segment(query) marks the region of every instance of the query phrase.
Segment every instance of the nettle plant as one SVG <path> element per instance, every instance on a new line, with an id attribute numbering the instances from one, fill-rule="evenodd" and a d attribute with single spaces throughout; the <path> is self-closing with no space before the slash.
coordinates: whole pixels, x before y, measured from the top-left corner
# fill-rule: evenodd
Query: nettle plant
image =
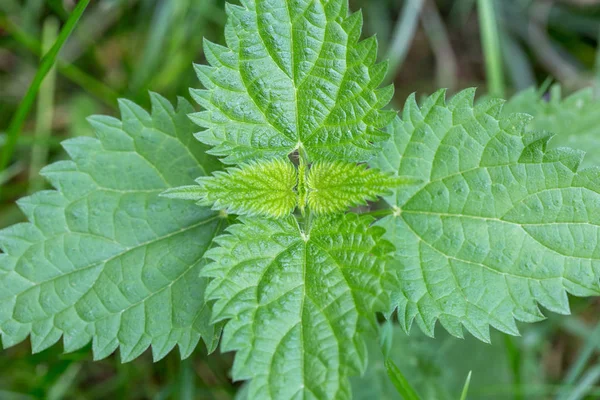
<path id="1" fill-rule="evenodd" d="M 347 0 L 243 0 L 241 6 L 228 5 L 227 48 L 207 41 L 203 49 L 210 65 L 195 66 L 204 89 L 191 92 L 204 111 L 197 112 L 182 98 L 177 107 L 153 93 L 151 114 L 129 101 L 120 102 L 121 120 L 102 116 L 90 117 L 97 138 L 80 137 L 63 143 L 72 160 L 54 163 L 42 172 L 57 190 L 40 192 L 18 202 L 30 222 L 0 231 L 0 331 L 4 346 L 13 346 L 30 336 L 33 352 L 42 351 L 61 339 L 68 353 L 91 343 L 95 360 L 119 350 L 124 363 L 151 349 L 157 361 L 177 346 L 183 358 L 188 357 L 202 339 L 211 352 L 221 343 L 221 351 L 236 351 L 232 375 L 235 380 L 247 380 L 250 399 L 350 399 L 349 377 L 363 372 L 367 361 L 365 340 L 378 332 L 377 313 L 396 318 L 407 332 L 414 322 L 431 337 L 437 322 L 457 338 L 466 330 L 483 341 L 490 341 L 489 326 L 516 336 L 516 321 L 533 322 L 544 319 L 539 306 L 561 314 L 569 313 L 568 293 L 578 296 L 600 295 L 600 169 L 579 169 L 584 153 L 566 148 L 546 148 L 551 134 L 529 130 L 531 116 L 503 112 L 503 100 L 487 99 L 474 104 L 474 90 L 464 90 L 447 101 L 443 90 L 418 103 L 410 96 L 400 119 L 395 112 L 383 110 L 394 94 L 391 86 L 379 88 L 386 74 L 386 63 L 376 64 L 377 44 L 374 38 L 361 41 L 361 13 L 349 14 Z M 380 197 L 376 208 L 359 207 Z"/>

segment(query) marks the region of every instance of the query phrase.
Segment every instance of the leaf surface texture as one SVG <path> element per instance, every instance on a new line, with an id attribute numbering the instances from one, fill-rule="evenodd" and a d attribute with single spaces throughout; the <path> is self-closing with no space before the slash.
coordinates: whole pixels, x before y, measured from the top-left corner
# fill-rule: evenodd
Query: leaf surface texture
<path id="1" fill-rule="evenodd" d="M 393 142 L 373 164 L 380 169 L 424 181 L 421 185 L 399 188 L 387 200 L 397 211 L 379 222 L 387 231 L 387 237 L 397 248 L 393 264 L 402 285 L 396 289 L 395 301 L 401 323 L 407 331 L 414 319 L 427 334 L 432 335 L 437 320 L 454 335 L 462 337 L 462 327 L 484 341 L 489 341 L 489 324 L 506 333 L 517 334 L 516 320 L 532 322 L 543 318 L 538 305 L 559 313 L 569 313 L 567 293 L 583 296 L 596 295 L 600 292 L 598 280 L 600 275 L 600 180 L 598 168 L 579 170 L 582 153 L 571 149 L 546 150 L 549 133 L 524 133 L 530 117 L 521 113 L 501 118 L 503 101 L 489 100 L 473 107 L 474 90 L 466 90 L 446 102 L 443 91 L 436 93 L 419 106 L 411 96 L 401 118 L 392 125 Z"/>
<path id="2" fill-rule="evenodd" d="M 210 152 L 223 158 L 224 162 L 234 164 L 260 158 L 270 158 L 287 155 L 300 147 L 305 149 L 311 160 L 332 159 L 351 161 L 364 161 L 372 156 L 378 144 L 388 137 L 382 130 L 393 118 L 396 113 L 381 110 L 391 99 L 394 89 L 390 86 L 378 89 L 386 74 L 387 64 L 376 64 L 377 44 L 375 38 L 359 41 L 362 25 L 362 15 L 358 13 L 349 16 L 347 0 L 243 0 L 241 6 L 227 5 L 228 21 L 225 32 L 227 47 L 205 42 L 205 55 L 210 65 L 196 65 L 196 72 L 205 89 L 192 91 L 192 95 L 205 110 L 193 116 L 193 120 L 206 130 L 198 134 L 199 140 L 214 147 Z"/>
<path id="3" fill-rule="evenodd" d="M 155 360 L 164 357 L 174 346 L 178 346 L 183 357 L 189 356 L 202 336 L 211 350 L 217 345 L 219 329 L 209 325 L 210 311 L 203 298 L 206 281 L 198 276 L 203 256 L 226 222 L 209 209 L 161 198 L 159 194 L 168 188 L 192 183 L 194 177 L 212 172 L 219 163 L 204 154 L 205 147 L 192 138 L 193 125 L 185 115 L 194 109 L 182 99 L 177 110 L 161 96 L 152 95 L 153 113 L 149 114 L 128 100 L 120 103 L 122 120 L 103 116 L 90 117 L 90 121 L 96 132 L 96 138 L 82 137 L 65 141 L 64 146 L 72 160 L 55 163 L 44 169 L 43 173 L 57 191 L 43 191 L 19 201 L 19 205 L 31 222 L 12 226 L 0 232 L 0 298 L 0 332 L 5 346 L 15 345 L 30 335 L 34 353 L 41 351 L 57 342 L 62 335 L 65 351 L 74 351 L 92 341 L 94 357 L 98 359 L 106 357 L 119 348 L 123 362 L 134 359 L 151 346 Z"/>
<path id="4" fill-rule="evenodd" d="M 386 194 L 402 183 L 402 180 L 383 173 L 375 169 L 369 169 L 366 164 L 358 164 L 338 162 L 318 162 L 312 165 L 308 175 L 307 184 L 309 189 L 307 201 L 310 208 L 318 214 L 337 213 L 346 211 L 349 207 L 366 204 L 367 200 L 376 200 L 378 196 Z"/>
<path id="5" fill-rule="evenodd" d="M 207 298 L 214 300 L 214 321 L 227 320 L 222 337 L 222 351 L 237 351 L 233 371 L 234 380 L 250 379 L 249 398 L 280 400 L 302 398 L 329 399 L 350 399 L 349 376 L 363 372 L 366 361 L 365 335 L 375 330 L 375 310 L 382 309 L 384 302 L 385 256 L 390 250 L 390 244 L 381 239 L 383 229 L 371 226 L 372 218 L 350 215 L 318 218 L 313 224 L 309 235 L 302 231 L 295 217 L 273 220 L 242 217 L 241 224 L 228 227 L 228 233 L 215 239 L 220 246 L 209 251 L 207 256 L 214 261 L 203 270 L 202 275 L 213 278 L 207 290 Z"/>
<path id="6" fill-rule="evenodd" d="M 214 176 L 198 178 L 196 186 L 187 186 L 168 190 L 163 195 L 167 197 L 192 200 L 196 200 L 199 205 L 210 206 L 215 210 L 224 210 L 241 215 L 257 215 L 276 218 L 288 215 L 297 207 L 297 196 L 295 190 L 297 183 L 297 173 L 295 167 L 287 160 L 276 159 L 265 161 L 255 162 L 230 169 L 226 172 L 220 171 L 215 172 Z"/>

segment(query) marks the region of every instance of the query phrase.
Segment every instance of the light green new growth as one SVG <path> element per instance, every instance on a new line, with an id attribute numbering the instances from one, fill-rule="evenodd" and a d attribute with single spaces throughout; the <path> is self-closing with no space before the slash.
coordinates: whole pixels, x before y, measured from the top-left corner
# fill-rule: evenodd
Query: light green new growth
<path id="1" fill-rule="evenodd" d="M 309 189 L 308 196 L 308 205 L 311 210 L 319 214 L 337 213 L 346 211 L 349 207 L 366 204 L 367 200 L 376 200 L 378 196 L 390 193 L 392 189 L 400 185 L 403 181 L 388 174 L 384 174 L 375 169 L 369 169 L 366 164 L 359 165 L 350 163 L 338 162 L 318 162 L 312 165 L 308 175 L 307 185 Z"/>
<path id="2" fill-rule="evenodd" d="M 311 160 L 327 159 L 354 161 L 366 161 L 389 135 L 382 131 L 396 115 L 393 111 L 380 111 L 392 98 L 393 86 L 378 89 L 386 74 L 387 64 L 376 64 L 377 42 L 372 38 L 359 42 L 363 16 L 359 13 L 348 16 L 348 0 L 300 0 L 294 1 L 272 0 L 241 0 L 242 6 L 227 5 L 228 22 L 225 31 L 228 48 L 205 41 L 204 51 L 210 66 L 196 65 L 196 72 L 206 90 L 192 90 L 192 95 L 205 111 L 192 115 L 192 119 L 205 130 L 197 135 L 199 140 L 214 147 L 209 153 L 223 157 L 224 162 L 234 164 L 260 158 L 284 157 L 302 146 Z"/>
<path id="3" fill-rule="evenodd" d="M 531 118 L 523 113 L 500 118 L 503 101 L 489 100 L 473 106 L 474 90 L 465 90 L 446 103 L 443 90 L 430 97 L 419 107 L 412 96 L 407 102 L 403 114 L 392 126 L 393 142 L 373 164 L 382 170 L 422 180 L 424 184 L 397 189 L 387 200 L 397 212 L 378 223 L 387 230 L 387 238 L 398 248 L 391 266 L 397 271 L 401 285 L 397 287 L 394 296 L 400 322 L 407 331 L 414 319 L 427 334 L 432 335 L 437 319 L 453 335 L 462 336 L 462 326 L 481 340 L 489 341 L 489 325 L 509 334 L 518 334 L 515 320 L 531 322 L 543 319 L 538 304 L 552 311 L 565 314 L 569 312 L 567 292 L 580 296 L 598 295 L 600 291 L 600 169 L 578 170 L 584 153 L 569 149 L 546 150 L 546 144 L 551 136 L 546 133 L 523 133 Z"/>
<path id="4" fill-rule="evenodd" d="M 224 209 L 229 212 L 244 215 L 258 215 L 277 218 L 289 215 L 297 206 L 297 195 L 294 189 L 297 184 L 297 175 L 295 167 L 287 160 L 276 159 L 274 160 L 255 162 L 235 168 L 230 168 L 225 172 L 218 171 L 212 177 L 202 177 L 197 180 L 198 186 L 189 186 L 171 189 L 165 192 L 162 196 L 178 199 L 196 200 L 199 205 L 210 206 L 215 210 Z"/>
<path id="5" fill-rule="evenodd" d="M 211 177 L 202 177 L 197 180 L 198 185 L 173 188 L 160 194 L 165 197 L 182 200 L 193 200 L 202 206 L 212 206 L 213 210 L 224 210 L 241 215 L 262 216 L 277 218 L 289 215 L 299 205 L 302 213 L 307 204 L 315 214 L 328 214 L 344 212 L 351 206 L 365 204 L 367 200 L 375 200 L 378 196 L 388 193 L 394 188 L 403 184 L 415 184 L 412 180 L 393 177 L 363 165 L 341 162 L 317 162 L 308 169 L 302 159 L 298 172 L 288 160 L 272 159 L 274 160 L 259 161 L 233 168 L 229 168 L 226 172 L 218 171 Z"/>
<path id="6" fill-rule="evenodd" d="M 504 114 L 519 112 L 527 113 L 535 117 L 528 125 L 528 130 L 539 131 L 548 131 L 557 135 L 550 141 L 551 147 L 567 146 L 577 149 L 586 151 L 585 165 L 600 165 L 600 100 L 591 88 L 581 90 L 565 98 L 562 97 L 560 85 L 551 87 L 549 100 L 545 100 L 534 87 L 519 93 L 508 101 L 504 110 Z"/>
<path id="7" fill-rule="evenodd" d="M 316 218 L 310 232 L 303 231 L 294 217 L 272 220 L 243 217 L 241 224 L 231 226 L 226 234 L 215 239 L 220 246 L 209 251 L 206 256 L 214 261 L 203 269 L 202 275 L 213 278 L 207 290 L 207 300 L 216 300 L 213 309 L 213 322 L 226 321 L 222 339 L 222 351 L 237 351 L 233 371 L 234 380 L 250 379 L 248 399 L 280 400 L 300 398 L 331 399 L 350 399 L 349 377 L 364 370 L 366 363 L 365 335 L 375 331 L 375 311 L 383 309 L 386 299 L 384 288 L 386 255 L 392 246 L 382 239 L 383 229 L 371 226 L 373 218 L 349 214 L 341 216 Z"/>
<path id="8" fill-rule="evenodd" d="M 193 126 L 186 115 L 194 109 L 182 99 L 176 111 L 163 97 L 152 95 L 153 112 L 151 116 L 132 102 L 122 101 L 120 105 L 122 120 L 100 116 L 89 118 L 98 138 L 82 137 L 65 141 L 64 146 L 73 161 L 62 161 L 45 168 L 43 173 L 58 191 L 43 191 L 19 201 L 19 205 L 31 222 L 13 226 L 0 232 L 0 247 L 6 254 L 0 254 L 0 333 L 5 347 L 20 343 L 30 334 L 33 351 L 40 352 L 63 338 L 65 352 L 75 351 L 92 341 L 95 360 L 107 357 L 119 347 L 122 361 L 133 360 L 151 346 L 155 361 L 162 358 L 175 346 L 179 347 L 182 357 L 189 356 L 202 336 L 211 350 L 217 346 L 220 331 L 209 323 L 211 313 L 204 300 L 205 280 L 198 276 L 204 254 L 226 223 L 209 209 L 161 198 L 159 194 L 167 188 L 192 183 L 194 177 L 212 172 L 218 164 L 204 153 L 206 148 L 192 138 Z"/>

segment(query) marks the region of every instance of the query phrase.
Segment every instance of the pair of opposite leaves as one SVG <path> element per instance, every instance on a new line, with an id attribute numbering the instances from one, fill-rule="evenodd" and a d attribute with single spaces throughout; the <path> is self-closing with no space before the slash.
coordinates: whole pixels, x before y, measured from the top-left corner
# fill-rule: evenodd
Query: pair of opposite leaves
<path id="1" fill-rule="evenodd" d="M 353 206 L 365 204 L 367 200 L 375 200 L 378 196 L 391 193 L 393 189 L 403 184 L 417 183 L 409 178 L 401 178 L 372 169 L 365 164 L 361 165 L 341 162 L 316 162 L 308 169 L 301 159 L 298 170 L 289 160 L 275 159 L 274 160 L 260 161 L 234 168 L 229 168 L 227 172 L 217 172 L 211 177 L 201 177 L 197 179 L 198 185 L 174 188 L 166 191 L 163 196 L 176 199 L 195 200 L 202 206 L 212 206 L 214 210 L 225 210 L 239 215 L 262 216 L 280 218 L 290 214 L 297 206 L 303 214 L 306 206 L 319 215 L 344 212 Z"/>

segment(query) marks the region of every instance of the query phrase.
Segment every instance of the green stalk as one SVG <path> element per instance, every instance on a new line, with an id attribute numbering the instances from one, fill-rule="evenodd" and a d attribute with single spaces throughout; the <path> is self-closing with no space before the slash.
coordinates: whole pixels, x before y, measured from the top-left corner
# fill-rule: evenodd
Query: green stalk
<path id="1" fill-rule="evenodd" d="M 461 393 L 460 400 L 467 400 L 467 397 L 470 385 L 472 375 L 472 371 L 470 371 L 467 376 L 463 389 Z"/>
<path id="2" fill-rule="evenodd" d="M 31 161 L 29 170 L 30 188 L 29 192 L 32 193 L 42 189 L 44 184 L 39 178 L 39 173 L 41 169 L 47 162 L 49 150 L 46 143 L 51 135 L 53 118 L 54 98 L 56 79 L 56 69 L 53 67 L 49 72 L 47 78 L 41 85 L 37 103 L 37 107 L 35 136 L 36 144 L 31 147 Z M 59 28 L 58 21 L 51 16 L 44 22 L 42 34 L 42 52 L 47 52 L 55 41 Z"/>
<path id="3" fill-rule="evenodd" d="M 79 86 L 112 108 L 116 108 L 117 104 L 118 94 L 109 87 L 100 81 L 89 75 L 74 65 L 64 62 L 59 58 L 56 63 L 57 70 L 60 74 Z M 40 57 L 42 56 L 41 44 L 37 40 L 7 18 L 0 17 L 0 27 L 4 29 L 11 34 L 14 39 L 32 53 Z"/>
<path id="4" fill-rule="evenodd" d="M 505 87 L 499 33 L 494 5 L 494 0 L 478 0 L 479 13 L 479 17 L 482 45 L 485 57 L 486 69 L 486 74 L 488 85 L 488 91 L 491 96 L 503 98 L 505 95 Z"/>
<path id="5" fill-rule="evenodd" d="M 360 214 L 363 215 L 367 215 L 371 216 L 375 218 L 385 217 L 386 216 L 393 215 L 395 211 L 393 208 L 384 208 L 386 209 L 381 209 L 370 211 L 363 213 Z"/>
<path id="6" fill-rule="evenodd" d="M 4 170 L 11 160 L 13 152 L 24 123 L 32 107 L 43 80 L 52 68 L 60 50 L 71 34 L 77 23 L 90 1 L 91 0 L 81 0 L 72 12 L 51 49 L 43 58 L 30 86 L 27 91 L 12 119 L 7 130 L 7 141 L 0 155 L 0 171 Z"/>
<path id="7" fill-rule="evenodd" d="M 414 388 L 413 388 L 405 377 L 400 370 L 392 360 L 388 358 L 385 361 L 385 365 L 388 375 L 388 376 L 399 394 L 406 400 L 421 400 L 420 396 L 416 392 Z"/>

